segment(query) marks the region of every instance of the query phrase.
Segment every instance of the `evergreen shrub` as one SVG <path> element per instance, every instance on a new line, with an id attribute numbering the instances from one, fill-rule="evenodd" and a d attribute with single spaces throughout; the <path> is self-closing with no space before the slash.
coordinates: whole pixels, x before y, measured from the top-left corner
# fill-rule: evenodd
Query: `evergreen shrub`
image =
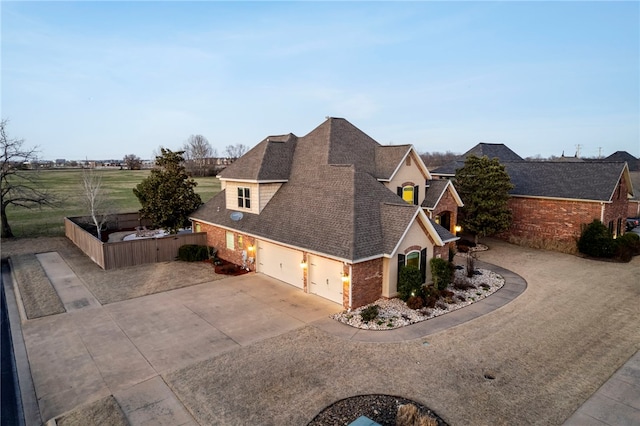
<path id="1" fill-rule="evenodd" d="M 590 256 L 604 258 L 610 258 L 614 256 L 616 249 L 616 244 L 610 231 L 603 223 L 596 219 L 594 219 L 591 223 L 585 226 L 577 243 L 579 252 Z"/>
<path id="2" fill-rule="evenodd" d="M 403 266 L 400 271 L 398 283 L 398 289 L 399 297 L 405 302 L 412 296 L 416 296 L 420 295 L 423 284 L 422 274 L 420 270 L 413 266 Z"/>
<path id="3" fill-rule="evenodd" d="M 430 261 L 430 265 L 432 276 L 433 281 L 436 288 L 442 290 L 446 289 L 451 282 L 452 282 L 454 270 L 454 265 L 446 260 L 439 258 L 432 258 Z"/>

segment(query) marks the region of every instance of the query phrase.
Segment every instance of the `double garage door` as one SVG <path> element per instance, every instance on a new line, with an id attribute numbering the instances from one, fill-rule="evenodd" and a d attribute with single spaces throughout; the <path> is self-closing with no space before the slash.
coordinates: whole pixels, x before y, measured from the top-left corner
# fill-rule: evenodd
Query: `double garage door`
<path id="1" fill-rule="evenodd" d="M 302 252 L 278 245 L 258 240 L 257 249 L 258 247 L 257 271 L 302 289 L 304 288 L 304 269 L 299 266 L 303 258 Z M 308 255 L 308 274 L 309 292 L 331 300 L 342 305 L 343 301 L 342 280 L 342 263 L 318 256 Z"/>

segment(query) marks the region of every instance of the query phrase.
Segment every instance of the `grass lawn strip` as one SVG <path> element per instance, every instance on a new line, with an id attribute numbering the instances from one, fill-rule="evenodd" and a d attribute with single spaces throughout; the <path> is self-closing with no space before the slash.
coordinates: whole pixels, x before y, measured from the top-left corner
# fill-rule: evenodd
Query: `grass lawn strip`
<path id="1" fill-rule="evenodd" d="M 11 257 L 12 270 L 18 284 L 23 305 L 28 319 L 33 319 L 66 312 L 63 304 L 41 265 L 34 254 L 24 254 Z"/>
<path id="2" fill-rule="evenodd" d="M 104 271 L 92 262 L 87 266 L 85 261 L 76 263 L 71 261 L 72 267 L 81 278 L 92 293 L 103 305 L 143 296 L 209 282 L 224 278 L 224 275 L 215 274 L 213 266 L 209 263 L 201 262 L 186 262 L 176 261 L 141 265 L 119 269 Z"/>
<path id="3" fill-rule="evenodd" d="M 81 407 L 58 418 L 56 422 L 58 426 L 76 426 L 96 425 L 125 426 L 130 425 L 123 412 L 114 397 L 111 395 L 107 397 Z"/>

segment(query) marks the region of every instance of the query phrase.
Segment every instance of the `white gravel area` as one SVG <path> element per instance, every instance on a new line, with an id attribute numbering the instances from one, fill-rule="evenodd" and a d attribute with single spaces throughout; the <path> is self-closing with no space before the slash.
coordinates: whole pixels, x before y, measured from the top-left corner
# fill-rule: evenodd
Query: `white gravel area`
<path id="1" fill-rule="evenodd" d="M 382 298 L 371 304 L 350 311 L 345 311 L 332 315 L 331 318 L 343 323 L 357 328 L 369 330 L 387 330 L 394 329 L 427 320 L 467 306 L 485 298 L 492 294 L 503 286 L 505 282 L 503 277 L 491 271 L 483 269 L 476 269 L 473 278 L 466 278 L 466 271 L 462 269 L 455 269 L 455 279 L 468 279 L 475 288 L 464 290 L 458 290 L 451 285 L 446 289 L 453 293 L 453 303 L 446 303 L 441 297 L 434 308 L 423 308 L 419 310 L 410 309 L 400 298 L 387 299 Z M 378 316 L 373 320 L 366 322 L 362 320 L 360 313 L 370 305 L 378 305 L 379 311 Z"/>

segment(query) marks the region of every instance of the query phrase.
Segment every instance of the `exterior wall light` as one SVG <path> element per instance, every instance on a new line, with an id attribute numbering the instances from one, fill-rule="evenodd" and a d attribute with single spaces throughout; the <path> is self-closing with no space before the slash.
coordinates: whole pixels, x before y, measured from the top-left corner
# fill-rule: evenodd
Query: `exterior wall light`
<path id="1" fill-rule="evenodd" d="M 253 245 L 249 245 L 247 248 L 249 252 L 253 252 L 254 251 L 254 247 Z"/>
<path id="2" fill-rule="evenodd" d="M 456 233 L 458 233 L 462 231 L 462 227 L 460 225 L 456 225 L 455 228 L 454 227 Z"/>
<path id="3" fill-rule="evenodd" d="M 300 267 L 304 269 L 307 268 L 308 264 L 304 260 L 300 262 Z"/>
<path id="4" fill-rule="evenodd" d="M 342 282 L 345 283 L 349 281 L 349 275 L 345 273 L 343 273 L 342 276 Z"/>

